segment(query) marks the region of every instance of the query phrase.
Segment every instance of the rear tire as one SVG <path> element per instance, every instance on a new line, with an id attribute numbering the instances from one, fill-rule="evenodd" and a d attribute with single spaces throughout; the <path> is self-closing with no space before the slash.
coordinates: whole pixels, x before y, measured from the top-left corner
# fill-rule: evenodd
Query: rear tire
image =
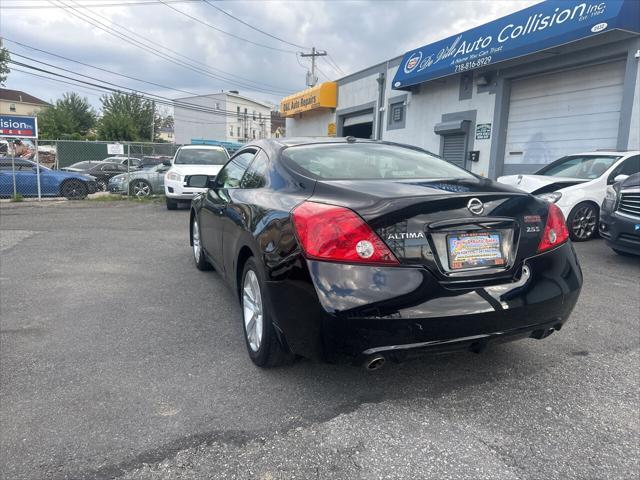
<path id="1" fill-rule="evenodd" d="M 273 325 L 269 308 L 269 302 L 265 301 L 266 292 L 264 288 L 265 283 L 262 271 L 258 266 L 255 260 L 252 256 L 245 264 L 240 287 L 240 296 L 243 319 L 243 328 L 248 354 L 255 365 L 264 368 L 274 367 L 291 363 L 295 357 L 280 342 Z"/>
<path id="2" fill-rule="evenodd" d="M 176 210 L 177 208 L 177 202 L 168 198 L 166 198 L 166 206 L 168 210 Z"/>
<path id="3" fill-rule="evenodd" d="M 571 211 L 567 219 L 567 226 L 571 240 L 576 242 L 587 241 L 598 236 L 598 232 L 599 214 L 597 206 L 589 202 L 582 202 L 575 206 Z"/>
<path id="4" fill-rule="evenodd" d="M 130 195 L 139 198 L 145 198 L 151 196 L 153 192 L 150 184 L 146 180 L 140 179 L 131 181 L 129 187 Z"/>
<path id="5" fill-rule="evenodd" d="M 60 187 L 60 192 L 62 196 L 70 200 L 80 200 L 86 198 L 88 194 L 88 189 L 87 185 L 83 182 L 75 179 L 64 181 Z"/>
<path id="6" fill-rule="evenodd" d="M 211 264 L 207 260 L 202 247 L 199 224 L 197 217 L 194 217 L 191 227 L 191 241 L 195 264 L 199 270 L 204 271 L 211 270 L 212 268 Z"/>

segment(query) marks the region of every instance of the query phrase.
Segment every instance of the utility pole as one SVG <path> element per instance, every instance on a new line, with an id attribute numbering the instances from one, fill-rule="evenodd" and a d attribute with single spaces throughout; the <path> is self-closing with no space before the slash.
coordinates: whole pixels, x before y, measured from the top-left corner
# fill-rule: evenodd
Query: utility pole
<path id="1" fill-rule="evenodd" d="M 307 85 L 310 87 L 314 87 L 317 83 L 318 79 L 316 73 L 316 65 L 315 58 L 324 56 L 328 55 L 326 51 L 318 50 L 314 47 L 312 47 L 312 53 L 308 54 L 301 52 L 300 56 L 304 58 L 307 57 L 311 57 L 311 61 L 312 65 L 311 70 L 311 78 L 307 77 Z"/>
<path id="2" fill-rule="evenodd" d="M 155 137 L 155 102 L 152 102 L 152 114 L 151 133 L 151 138 L 150 140 L 153 144 Z"/>

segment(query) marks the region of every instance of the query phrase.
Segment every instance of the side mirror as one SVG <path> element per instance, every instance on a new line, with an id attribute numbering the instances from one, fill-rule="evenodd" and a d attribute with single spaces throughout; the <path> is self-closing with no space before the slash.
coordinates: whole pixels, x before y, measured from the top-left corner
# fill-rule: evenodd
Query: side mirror
<path id="1" fill-rule="evenodd" d="M 616 183 L 618 182 L 622 182 L 628 178 L 629 176 L 630 175 L 619 174 L 614 178 L 614 182 Z"/>
<path id="2" fill-rule="evenodd" d="M 209 175 L 191 175 L 187 182 L 187 186 L 195 188 L 209 188 L 210 186 Z"/>
<path id="3" fill-rule="evenodd" d="M 171 167 L 171 161 L 169 160 L 163 160 L 162 163 L 164 166 Z"/>

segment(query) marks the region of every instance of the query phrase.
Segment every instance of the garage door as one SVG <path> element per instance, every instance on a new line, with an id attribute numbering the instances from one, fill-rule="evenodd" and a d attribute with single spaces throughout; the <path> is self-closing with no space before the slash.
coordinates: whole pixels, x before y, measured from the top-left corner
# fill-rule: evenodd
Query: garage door
<path id="1" fill-rule="evenodd" d="M 447 161 L 464 168 L 465 150 L 465 144 L 466 134 L 462 133 L 463 134 L 449 134 L 443 136 L 443 158 Z"/>
<path id="2" fill-rule="evenodd" d="M 504 174 L 533 172 L 541 166 L 567 154 L 598 149 L 615 148 L 617 143 L 618 127 L 622 99 L 625 61 L 618 61 L 512 81 L 505 153 Z"/>

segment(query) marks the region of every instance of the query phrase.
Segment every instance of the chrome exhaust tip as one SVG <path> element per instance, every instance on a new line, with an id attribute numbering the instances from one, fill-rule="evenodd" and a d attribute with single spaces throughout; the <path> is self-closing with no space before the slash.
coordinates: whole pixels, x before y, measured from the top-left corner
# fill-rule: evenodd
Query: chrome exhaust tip
<path id="1" fill-rule="evenodd" d="M 364 363 L 364 368 L 369 371 L 377 370 L 383 367 L 386 362 L 386 358 L 382 355 L 373 355 L 367 359 Z"/>

